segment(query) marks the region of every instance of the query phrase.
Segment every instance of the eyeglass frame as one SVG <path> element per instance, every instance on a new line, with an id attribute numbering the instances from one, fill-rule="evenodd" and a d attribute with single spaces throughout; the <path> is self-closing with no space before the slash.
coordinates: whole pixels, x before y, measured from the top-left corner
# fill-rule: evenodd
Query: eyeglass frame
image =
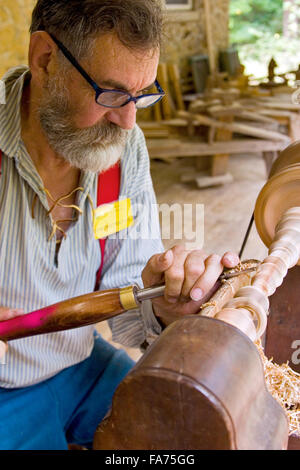
<path id="1" fill-rule="evenodd" d="M 132 101 L 136 104 L 140 99 L 145 97 L 152 96 L 158 96 L 159 98 L 153 103 L 149 105 L 142 108 L 136 108 L 139 109 L 145 109 L 154 105 L 160 101 L 165 95 L 164 91 L 161 87 L 157 79 L 156 79 L 154 83 L 159 93 L 144 94 L 137 97 L 132 96 L 129 92 L 124 91 L 116 89 L 107 89 L 99 87 L 97 84 L 89 75 L 78 62 L 68 49 L 52 34 L 48 33 L 52 39 L 56 44 L 63 54 L 71 63 L 83 77 L 93 88 L 95 92 L 95 100 L 98 105 L 114 109 L 120 108 L 126 105 Z M 125 103 L 119 106 L 111 106 L 99 103 L 97 100 L 100 95 L 109 92 L 115 92 L 119 94 L 127 95 L 128 99 Z"/>

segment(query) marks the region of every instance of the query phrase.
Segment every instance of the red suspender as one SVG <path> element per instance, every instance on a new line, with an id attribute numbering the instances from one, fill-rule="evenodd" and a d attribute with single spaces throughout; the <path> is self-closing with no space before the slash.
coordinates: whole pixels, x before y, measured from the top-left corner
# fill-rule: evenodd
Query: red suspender
<path id="1" fill-rule="evenodd" d="M 106 171 L 100 174 L 98 178 L 97 199 L 97 207 L 102 204 L 103 204 L 115 201 L 119 198 L 120 184 L 120 164 L 118 163 Z M 98 286 L 100 281 L 103 265 L 105 246 L 106 239 L 100 239 L 101 260 L 101 264 L 96 277 L 96 286 Z M 0 149 L 0 174 L 1 176 L 2 153 Z"/>
<path id="2" fill-rule="evenodd" d="M 98 178 L 97 201 L 97 207 L 103 204 L 115 201 L 119 198 L 120 184 L 120 164 L 118 163 L 106 171 L 100 174 Z M 99 286 L 103 265 L 104 254 L 105 246 L 106 239 L 100 239 L 101 260 L 101 264 L 99 269 L 97 273 L 96 282 L 96 287 Z"/>

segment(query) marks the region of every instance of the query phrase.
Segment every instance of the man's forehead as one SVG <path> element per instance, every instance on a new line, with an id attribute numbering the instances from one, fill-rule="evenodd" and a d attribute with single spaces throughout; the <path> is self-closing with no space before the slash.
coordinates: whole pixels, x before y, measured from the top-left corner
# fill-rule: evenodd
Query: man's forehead
<path id="1" fill-rule="evenodd" d="M 95 37 L 92 44 L 91 51 L 91 56 L 99 56 L 104 57 L 108 60 L 112 61 L 114 60 L 118 60 L 122 57 L 131 58 L 132 61 L 140 62 L 140 61 L 144 62 L 156 60 L 160 53 L 159 48 L 140 48 L 128 47 L 120 41 L 116 33 L 106 33 Z"/>
<path id="2" fill-rule="evenodd" d="M 141 90 L 150 87 L 154 84 L 156 76 L 159 57 L 159 50 L 138 50 L 130 49 L 123 45 L 115 34 L 108 34 L 100 36 L 95 39 L 90 57 L 88 61 L 93 71 L 93 78 L 102 88 L 113 88 L 131 92 L 130 78 L 135 76 L 139 81 L 143 82 Z"/>

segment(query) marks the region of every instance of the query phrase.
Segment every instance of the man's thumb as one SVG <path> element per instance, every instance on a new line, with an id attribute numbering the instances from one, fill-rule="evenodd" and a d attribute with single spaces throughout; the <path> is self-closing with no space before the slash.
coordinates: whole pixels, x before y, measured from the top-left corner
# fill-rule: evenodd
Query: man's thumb
<path id="1" fill-rule="evenodd" d="M 145 287 L 148 287 L 160 282 L 161 282 L 162 278 L 162 274 L 172 265 L 173 261 L 173 254 L 172 250 L 167 250 L 166 252 L 152 256 L 148 262 L 142 274 L 143 282 Z"/>

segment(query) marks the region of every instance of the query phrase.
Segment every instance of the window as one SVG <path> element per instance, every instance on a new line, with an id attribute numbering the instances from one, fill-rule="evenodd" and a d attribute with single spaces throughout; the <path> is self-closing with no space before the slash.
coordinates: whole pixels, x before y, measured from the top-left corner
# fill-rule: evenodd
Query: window
<path id="1" fill-rule="evenodd" d="M 193 0 L 165 0 L 166 8 L 168 9 L 177 10 L 186 9 L 184 10 L 191 9 L 192 9 Z"/>

